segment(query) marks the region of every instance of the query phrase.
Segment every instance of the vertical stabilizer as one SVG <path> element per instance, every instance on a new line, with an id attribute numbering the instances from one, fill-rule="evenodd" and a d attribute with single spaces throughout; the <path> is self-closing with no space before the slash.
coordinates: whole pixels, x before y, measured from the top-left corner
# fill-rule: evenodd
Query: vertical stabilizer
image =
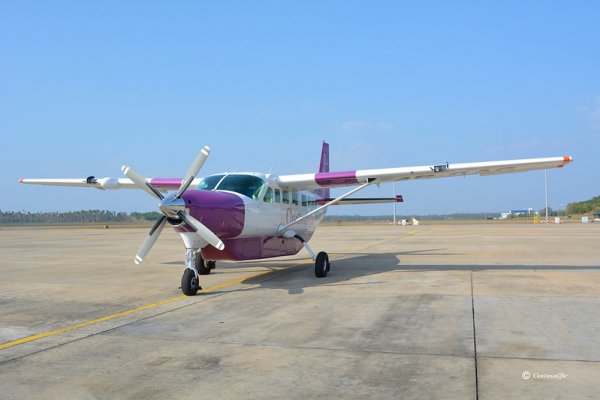
<path id="1" fill-rule="evenodd" d="M 320 162 L 319 169 L 318 173 L 330 172 L 330 166 L 329 159 L 330 161 L 329 152 L 329 144 L 323 141 Z M 325 188 L 323 189 L 319 189 L 315 191 L 316 195 L 324 199 L 330 198 L 330 188 Z"/>
<path id="2" fill-rule="evenodd" d="M 330 172 L 329 161 L 329 144 L 324 141 L 323 142 L 321 156 L 319 170 L 319 172 Z"/>

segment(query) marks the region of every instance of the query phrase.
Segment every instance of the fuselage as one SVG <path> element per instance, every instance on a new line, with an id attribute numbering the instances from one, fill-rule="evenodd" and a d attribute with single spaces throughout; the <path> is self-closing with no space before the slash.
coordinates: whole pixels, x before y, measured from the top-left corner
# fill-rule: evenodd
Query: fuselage
<path id="1" fill-rule="evenodd" d="M 175 230 L 180 234 L 188 248 L 200 248 L 205 260 L 244 260 L 265 258 L 296 254 L 303 246 L 301 241 L 293 236 L 300 235 L 305 241 L 311 238 L 318 224 L 325 215 L 325 211 L 319 212 L 295 224 L 286 232 L 278 232 L 279 228 L 316 209 L 320 197 L 314 191 L 300 191 L 281 187 L 272 176 L 258 173 L 229 173 L 208 176 L 194 189 L 188 189 L 183 195 L 186 211 L 213 231 L 225 244 L 224 250 L 219 250 L 205 243 L 184 224 L 174 226 Z"/>

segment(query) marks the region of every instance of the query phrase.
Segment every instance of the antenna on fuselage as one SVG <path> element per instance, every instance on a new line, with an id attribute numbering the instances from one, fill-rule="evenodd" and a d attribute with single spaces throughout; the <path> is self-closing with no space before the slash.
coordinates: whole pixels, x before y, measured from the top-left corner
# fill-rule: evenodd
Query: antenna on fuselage
<path id="1" fill-rule="evenodd" d="M 271 166 L 268 173 L 270 175 L 271 174 L 274 167 L 274 165 L 271 165 Z"/>

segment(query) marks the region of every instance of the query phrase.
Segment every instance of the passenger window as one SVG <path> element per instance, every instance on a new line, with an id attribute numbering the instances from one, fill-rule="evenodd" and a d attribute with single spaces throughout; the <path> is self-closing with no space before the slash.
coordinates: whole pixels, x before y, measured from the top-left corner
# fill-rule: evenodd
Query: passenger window
<path id="1" fill-rule="evenodd" d="M 306 194 L 302 194 L 301 197 L 302 202 L 302 206 L 305 207 L 308 205 L 307 198 Z"/>
<path id="2" fill-rule="evenodd" d="M 298 205 L 298 192 L 294 191 L 292 193 L 292 204 L 294 205 Z"/>
<path id="3" fill-rule="evenodd" d="M 273 202 L 273 189 L 269 187 L 264 197 L 264 202 L 271 203 Z"/>
<path id="4" fill-rule="evenodd" d="M 289 204 L 289 191 L 283 191 L 283 203 L 285 204 Z"/>
<path id="5" fill-rule="evenodd" d="M 280 189 L 274 189 L 274 199 L 276 203 L 280 203 L 281 201 L 281 193 Z"/>

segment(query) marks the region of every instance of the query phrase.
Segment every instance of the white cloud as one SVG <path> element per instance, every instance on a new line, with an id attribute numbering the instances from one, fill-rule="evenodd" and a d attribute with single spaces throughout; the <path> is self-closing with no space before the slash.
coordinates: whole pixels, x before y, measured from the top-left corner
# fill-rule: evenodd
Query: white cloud
<path id="1" fill-rule="evenodd" d="M 577 106 L 575 110 L 578 115 L 585 117 L 589 121 L 591 128 L 595 130 L 600 128 L 600 97 L 595 97 L 595 104 L 591 106 Z"/>
<path id="2" fill-rule="evenodd" d="M 565 142 L 559 138 L 549 138 L 545 139 L 534 138 L 527 140 L 501 144 L 490 147 L 486 150 L 489 155 L 520 153 L 531 151 L 533 149 L 558 149 L 564 146 Z"/>
<path id="3" fill-rule="evenodd" d="M 375 123 L 373 123 L 361 120 L 348 120 L 350 121 L 345 121 L 340 125 L 340 129 L 345 132 L 355 132 L 376 131 L 385 132 L 393 130 L 394 126 L 391 123 L 383 121 Z"/>
<path id="4" fill-rule="evenodd" d="M 341 128 L 344 131 L 348 132 L 365 130 L 368 126 L 368 124 L 364 121 L 346 121 L 342 123 Z"/>
<path id="5" fill-rule="evenodd" d="M 590 110 L 589 114 L 589 118 L 593 128 L 598 129 L 600 129 L 600 97 L 597 97 L 595 106 Z"/>

